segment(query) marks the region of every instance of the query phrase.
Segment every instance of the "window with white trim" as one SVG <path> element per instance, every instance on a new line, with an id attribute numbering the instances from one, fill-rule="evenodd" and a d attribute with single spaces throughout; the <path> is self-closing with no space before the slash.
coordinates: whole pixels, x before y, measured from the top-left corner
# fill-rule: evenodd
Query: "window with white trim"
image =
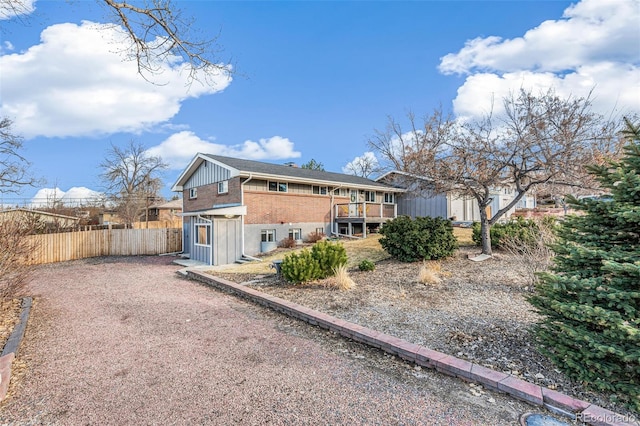
<path id="1" fill-rule="evenodd" d="M 319 235 L 324 235 L 325 233 L 325 229 L 323 228 L 316 228 L 316 231 L 315 232 Z"/>
<path id="2" fill-rule="evenodd" d="M 375 202 L 376 198 L 376 195 L 375 191 L 365 191 L 365 202 Z"/>
<path id="3" fill-rule="evenodd" d="M 211 239 L 210 241 L 211 234 L 210 230 L 211 226 L 210 224 L 195 224 L 195 244 L 203 246 L 211 246 Z"/>
<path id="4" fill-rule="evenodd" d="M 272 192 L 288 192 L 288 186 L 287 182 L 281 182 L 269 181 L 268 184 L 268 190 Z"/>
<path id="5" fill-rule="evenodd" d="M 223 181 L 219 182 L 218 183 L 218 194 L 223 194 L 228 193 L 228 180 Z"/>
<path id="6" fill-rule="evenodd" d="M 384 203 L 395 203 L 395 194 L 393 193 L 384 193 Z"/>
<path id="7" fill-rule="evenodd" d="M 289 229 L 289 238 L 293 239 L 294 240 L 302 240 L 302 232 L 300 228 L 291 228 L 293 229 Z"/>
<path id="8" fill-rule="evenodd" d="M 313 194 L 322 195 L 327 195 L 328 191 L 328 187 L 324 186 L 312 186 L 312 192 Z"/>
<path id="9" fill-rule="evenodd" d="M 189 199 L 193 199 L 197 198 L 197 187 L 194 187 L 189 189 Z"/>
<path id="10" fill-rule="evenodd" d="M 275 229 L 265 229 L 261 231 L 261 241 L 264 242 L 275 242 L 276 240 L 276 233 Z"/>

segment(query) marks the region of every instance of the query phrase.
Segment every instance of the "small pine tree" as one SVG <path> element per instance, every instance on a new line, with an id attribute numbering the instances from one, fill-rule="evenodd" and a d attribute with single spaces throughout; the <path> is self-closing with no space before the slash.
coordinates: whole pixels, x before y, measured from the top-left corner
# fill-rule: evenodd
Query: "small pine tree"
<path id="1" fill-rule="evenodd" d="M 633 409 L 640 412 L 640 128 L 627 121 L 628 130 L 624 132 L 630 140 L 620 161 L 589 168 L 601 184 L 611 192 L 614 201 L 570 199 L 570 205 L 585 214 L 569 216 L 559 228 L 559 240 L 552 248 L 556 252 L 554 273 L 541 274 L 536 292 L 529 300 L 544 319 L 537 325 L 536 332 L 541 351 L 569 376 L 599 390 L 611 393 L 613 399 L 621 400 Z"/>

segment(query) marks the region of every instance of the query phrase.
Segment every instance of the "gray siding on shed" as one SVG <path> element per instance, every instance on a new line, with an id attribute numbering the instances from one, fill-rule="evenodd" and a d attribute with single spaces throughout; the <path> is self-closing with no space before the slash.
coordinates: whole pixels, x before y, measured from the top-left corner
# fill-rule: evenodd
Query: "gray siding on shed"
<path id="1" fill-rule="evenodd" d="M 432 197 L 418 197 L 407 194 L 402 194 L 397 197 L 397 211 L 398 215 L 405 215 L 413 218 L 420 217 L 441 217 L 446 219 L 448 210 L 446 195 L 436 195 Z"/>
<path id="2" fill-rule="evenodd" d="M 231 170 L 209 162 L 205 160 L 196 170 L 187 181 L 184 186 L 185 189 L 188 189 L 226 180 L 228 180 L 231 176 Z"/>
<path id="3" fill-rule="evenodd" d="M 190 236 L 189 241 L 190 241 L 189 254 L 191 259 L 199 261 L 207 264 L 211 264 L 211 253 L 212 247 L 208 246 L 200 245 L 196 244 L 196 234 L 195 227 L 199 224 L 208 225 L 209 222 L 198 217 L 185 217 L 184 220 L 189 219 L 189 228 L 185 232 L 189 232 Z"/>
<path id="4" fill-rule="evenodd" d="M 215 266 L 233 263 L 242 257 L 241 224 L 241 220 L 239 217 L 233 218 L 227 218 L 220 216 L 207 216 L 201 219 L 200 217 L 184 217 L 184 223 L 185 245 L 185 251 L 188 251 L 190 258 L 206 264 Z M 199 224 L 211 225 L 209 229 L 211 246 L 201 245 L 195 244 L 195 226 Z M 212 220 L 211 224 L 206 219 Z"/>
<path id="5" fill-rule="evenodd" d="M 213 217 L 213 245 L 214 249 L 213 256 L 213 265 L 223 265 L 233 263 L 242 257 L 241 230 L 241 222 L 240 218 L 230 218 Z"/>

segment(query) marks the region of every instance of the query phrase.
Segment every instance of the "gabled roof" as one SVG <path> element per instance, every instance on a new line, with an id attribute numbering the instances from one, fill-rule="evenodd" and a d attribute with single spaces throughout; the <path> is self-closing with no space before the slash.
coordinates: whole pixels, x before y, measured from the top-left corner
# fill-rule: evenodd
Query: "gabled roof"
<path id="1" fill-rule="evenodd" d="M 34 215 L 39 215 L 68 220 L 78 221 L 81 219 L 77 217 L 53 213 L 44 211 L 36 210 L 25 208 L 9 208 L 11 209 L 0 210 L 0 214 L 6 214 L 14 212 L 21 212 Z"/>
<path id="2" fill-rule="evenodd" d="M 198 154 L 181 175 L 171 190 L 180 191 L 182 187 L 203 161 L 209 161 L 232 170 L 232 176 L 237 176 L 267 179 L 276 179 L 280 178 L 295 182 L 323 185 L 329 185 L 388 191 L 400 191 L 399 189 L 376 181 L 352 175 L 339 173 L 307 169 L 289 166 L 208 154 Z"/>
<path id="3" fill-rule="evenodd" d="M 182 209 L 182 199 L 176 199 L 166 202 L 164 202 L 151 205 L 149 208 L 162 209 Z"/>
<path id="4" fill-rule="evenodd" d="M 396 187 L 404 188 L 408 187 L 407 182 L 419 180 L 430 182 L 428 181 L 433 181 L 428 178 L 397 170 L 393 170 L 388 172 L 387 172 L 377 178 L 376 177 L 376 181 L 385 182 Z"/>

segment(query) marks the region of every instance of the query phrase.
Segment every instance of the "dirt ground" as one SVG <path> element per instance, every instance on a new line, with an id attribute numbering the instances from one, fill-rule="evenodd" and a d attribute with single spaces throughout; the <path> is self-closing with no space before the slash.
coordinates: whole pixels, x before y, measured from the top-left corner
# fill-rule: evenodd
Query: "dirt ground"
<path id="1" fill-rule="evenodd" d="M 0 405 L 0 424 L 108 424 L 285 424 L 517 425 L 520 414 L 537 409 L 513 399 L 428 370 L 419 369 L 396 358 L 287 317 L 179 277 L 169 257 L 98 258 L 39 267 L 27 289 L 35 301 L 17 361 L 23 366 L 11 382 L 10 397 Z"/>
<path id="2" fill-rule="evenodd" d="M 539 318 L 526 299 L 533 291 L 532 284 L 525 271 L 513 255 L 497 251 L 489 261 L 473 262 L 467 258 L 479 254 L 478 247 L 465 245 L 451 258 L 440 262 L 441 272 L 437 275 L 442 281 L 436 284 L 421 284 L 418 277 L 422 262 L 404 263 L 389 259 L 378 261 L 374 271 L 362 272 L 351 261 L 350 274 L 356 285 L 352 290 L 342 291 L 332 288 L 324 281 L 300 285 L 293 285 L 277 277 L 274 271 L 262 274 L 242 273 L 243 269 L 209 272 L 237 282 L 243 282 L 252 287 L 268 293 L 370 328 L 501 371 L 622 413 L 630 413 L 627 409 L 611 400 L 613 396 L 587 390 L 581 383 L 573 382 L 537 351 L 531 328 Z"/>

